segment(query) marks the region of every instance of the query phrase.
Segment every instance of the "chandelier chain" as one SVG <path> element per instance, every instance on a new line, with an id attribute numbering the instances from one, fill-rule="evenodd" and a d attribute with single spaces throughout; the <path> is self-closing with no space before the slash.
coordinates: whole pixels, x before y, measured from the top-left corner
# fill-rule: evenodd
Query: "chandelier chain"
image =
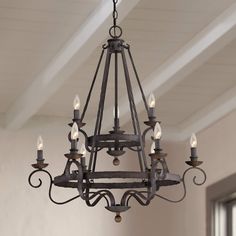
<path id="1" fill-rule="evenodd" d="M 116 22 L 118 18 L 118 15 L 117 6 L 116 6 L 118 2 L 118 0 L 113 0 L 113 15 L 112 13 L 113 19 L 113 26 L 117 26 L 117 22 Z"/>
<path id="2" fill-rule="evenodd" d="M 117 7 L 118 0 L 113 0 L 113 11 L 112 15 L 113 19 L 113 26 L 110 27 L 109 31 L 109 35 L 113 38 L 120 38 L 122 34 L 122 29 L 121 27 L 117 25 L 118 14 Z"/>

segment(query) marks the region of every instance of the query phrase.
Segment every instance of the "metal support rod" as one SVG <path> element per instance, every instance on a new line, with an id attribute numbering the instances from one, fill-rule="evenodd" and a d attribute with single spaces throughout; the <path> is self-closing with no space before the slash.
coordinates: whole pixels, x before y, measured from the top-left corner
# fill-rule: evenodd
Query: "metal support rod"
<path id="1" fill-rule="evenodd" d="M 107 52 L 107 54 L 106 59 L 104 71 L 102 84 L 101 87 L 101 93 L 100 98 L 97 115 L 96 123 L 94 133 L 94 139 L 92 145 L 90 156 L 89 164 L 88 168 L 91 172 L 92 164 L 94 169 L 96 162 L 93 164 L 94 155 L 95 151 L 96 153 L 95 147 L 96 137 L 99 132 L 100 132 L 99 129 L 101 129 L 101 125 L 103 113 L 105 99 L 107 84 L 109 72 L 110 63 L 111 57 L 111 53 L 109 49 L 108 47 Z"/>
<path id="2" fill-rule="evenodd" d="M 130 88 L 127 82 L 126 77 L 125 75 L 125 80 L 127 89 L 127 93 L 129 98 L 129 102 L 131 117 L 133 127 L 134 131 L 134 134 L 138 134 L 137 129 L 136 125 L 137 127 L 137 125 L 135 121 L 134 112 L 130 97 Z M 142 171 L 144 170 L 144 169 L 142 161 L 142 157 L 141 156 L 140 151 L 136 152 L 138 153 L 138 158 L 141 172 Z"/>
<path id="3" fill-rule="evenodd" d="M 122 54 L 122 58 L 124 69 L 124 70 L 126 81 L 128 88 L 128 93 L 130 102 L 132 105 L 134 113 L 136 123 L 137 127 L 137 131 L 140 138 L 140 142 L 142 155 L 142 160 L 145 167 L 147 170 L 147 164 L 144 151 L 144 147 L 142 137 L 141 131 L 140 127 L 137 113 L 136 108 L 134 101 L 133 93 L 132 92 L 132 88 L 130 80 L 130 76 L 129 75 L 127 63 L 124 51 L 124 49 L 122 49 L 121 54 Z"/>
<path id="4" fill-rule="evenodd" d="M 106 77 L 105 81 L 104 82 L 104 87 L 102 92 L 103 94 L 103 98 L 101 106 L 100 120 L 99 121 L 98 131 L 97 135 L 100 135 L 102 122 L 103 118 L 104 107 L 106 94 L 107 89 L 107 85 L 109 73 L 110 63 L 111 59 L 111 55 L 110 48 L 108 48 L 108 52 L 110 52 L 109 55 L 109 63 L 105 66 L 104 73 Z M 98 152 L 98 147 L 95 148 L 95 153 L 94 158 L 92 171 L 94 172 L 96 167 L 97 158 Z"/>
<path id="5" fill-rule="evenodd" d="M 115 54 L 115 106 L 114 104 L 115 113 L 114 122 L 115 120 L 114 128 L 117 133 L 117 129 L 120 127 L 117 127 L 118 123 L 118 56 L 116 51 Z"/>
<path id="6" fill-rule="evenodd" d="M 141 92 L 142 97 L 145 107 L 147 114 L 148 116 L 149 112 L 149 109 L 145 95 L 141 84 L 137 70 L 135 66 L 134 62 L 130 49 L 129 45 L 128 48 L 128 52 L 131 62 L 136 78 L 139 88 Z"/>
<path id="7" fill-rule="evenodd" d="M 86 101 L 81 117 L 81 122 L 83 121 L 85 114 L 87 110 L 88 106 L 91 96 L 95 83 L 97 76 L 101 63 L 104 53 L 104 49 L 103 49 L 101 54 L 99 60 L 94 76 L 92 83 L 90 87 L 90 88 Z"/>
<path id="8" fill-rule="evenodd" d="M 94 159 L 93 163 L 92 172 L 95 172 L 96 165 L 98 152 L 97 147 L 95 149 Z"/>

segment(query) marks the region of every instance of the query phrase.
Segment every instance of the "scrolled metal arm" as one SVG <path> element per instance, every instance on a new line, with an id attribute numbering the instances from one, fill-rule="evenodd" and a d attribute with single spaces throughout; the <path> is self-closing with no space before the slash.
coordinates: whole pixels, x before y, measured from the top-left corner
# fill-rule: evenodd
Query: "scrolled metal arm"
<path id="1" fill-rule="evenodd" d="M 28 181 L 30 186 L 34 188 L 40 188 L 42 185 L 42 180 L 39 178 L 38 177 L 39 184 L 36 184 L 36 185 L 32 183 L 32 176 L 37 173 L 39 172 L 43 172 L 47 174 L 48 175 L 50 180 L 49 191 L 49 199 L 55 204 L 59 205 L 63 205 L 72 201 L 80 197 L 80 195 L 75 195 L 77 196 L 73 197 L 72 198 L 62 202 L 55 201 L 52 196 L 52 190 L 53 180 L 51 175 L 48 171 L 41 169 L 40 169 L 33 171 L 29 176 Z"/>
<path id="2" fill-rule="evenodd" d="M 180 199 L 176 200 L 168 199 L 167 197 L 157 194 L 154 195 L 157 197 L 158 197 L 163 200 L 173 203 L 177 203 L 182 202 L 185 198 L 187 193 L 186 188 L 185 180 L 182 180 L 183 188 L 183 195 Z"/>
<path id="3" fill-rule="evenodd" d="M 145 144 L 145 140 L 146 136 L 149 131 L 153 130 L 153 128 L 151 127 L 146 128 L 143 132 L 142 137 L 142 139 L 144 144 Z"/>
<path id="4" fill-rule="evenodd" d="M 198 186 L 200 186 L 204 184 L 206 182 L 207 178 L 206 174 L 204 170 L 198 167 L 190 167 L 190 168 L 186 170 L 184 174 L 186 175 L 187 172 L 193 169 L 193 170 L 197 170 L 201 172 L 203 176 L 203 177 L 202 181 L 198 182 L 197 180 L 197 176 L 194 176 L 193 179 L 193 183 Z"/>
<path id="5" fill-rule="evenodd" d="M 42 181 L 39 177 L 38 179 L 39 183 L 38 185 L 33 184 L 31 180 L 33 175 L 37 172 L 43 171 L 46 172 L 48 171 L 40 170 L 36 170 L 34 171 L 29 175 L 28 180 L 29 185 L 34 188 L 38 188 L 41 187 L 42 183 Z"/>
<path id="6" fill-rule="evenodd" d="M 172 200 L 158 194 L 155 194 L 155 196 L 172 203 L 178 203 L 184 200 L 187 194 L 186 185 L 185 180 L 186 174 L 192 170 L 196 170 L 200 171 L 201 174 L 202 172 L 203 177 L 202 181 L 198 182 L 197 179 L 197 178 L 196 174 L 193 178 L 193 183 L 198 186 L 203 185 L 206 181 L 207 177 L 205 171 L 202 169 L 198 167 L 191 167 L 187 169 L 186 169 L 183 174 L 182 179 L 183 188 L 184 192 L 183 190 L 183 195 L 180 199 L 176 200 Z"/>

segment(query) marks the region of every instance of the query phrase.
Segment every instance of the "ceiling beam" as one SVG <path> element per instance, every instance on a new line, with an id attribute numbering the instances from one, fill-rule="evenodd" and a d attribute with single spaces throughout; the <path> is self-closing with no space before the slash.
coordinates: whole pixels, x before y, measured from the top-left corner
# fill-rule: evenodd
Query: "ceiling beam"
<path id="1" fill-rule="evenodd" d="M 207 26 L 174 55 L 170 58 L 164 63 L 146 79 L 142 82 L 144 91 L 147 96 L 154 91 L 158 98 L 162 96 L 171 89 L 188 75 L 199 67 L 204 63 L 211 57 L 234 39 L 236 35 L 234 30 L 236 23 L 236 3 L 234 3 Z M 127 114 L 129 113 L 129 109 L 125 101 L 122 101 L 120 107 L 120 114 L 123 125 L 129 120 L 129 116 Z M 134 88 L 134 93 L 136 100 L 136 104 L 142 104 L 142 100 L 138 88 Z M 110 107 L 106 112 L 107 116 L 111 111 Z M 113 124 L 106 122 L 107 128 Z"/>
<path id="2" fill-rule="evenodd" d="M 6 114 L 5 120 L 6 128 L 17 129 L 21 127 L 34 115 L 38 112 L 38 111 L 47 101 L 70 77 L 81 64 L 85 61 L 107 36 L 107 31 L 112 22 L 111 16 L 112 10 L 112 1 L 103 0 L 91 15 L 78 30 L 74 35 L 57 54 L 48 66 L 39 74 L 28 88 L 17 98 L 15 102 Z M 119 16 L 118 21 L 123 20 L 127 15 L 137 4 L 141 0 L 121 0 L 118 2 Z"/>
<path id="3" fill-rule="evenodd" d="M 196 133 L 211 125 L 213 123 L 225 116 L 231 112 L 236 109 L 236 87 L 234 87 L 229 90 L 220 96 L 211 103 L 184 121 L 178 126 L 180 131 L 179 134 L 179 139 L 185 140 L 191 133 L 196 132 Z"/>

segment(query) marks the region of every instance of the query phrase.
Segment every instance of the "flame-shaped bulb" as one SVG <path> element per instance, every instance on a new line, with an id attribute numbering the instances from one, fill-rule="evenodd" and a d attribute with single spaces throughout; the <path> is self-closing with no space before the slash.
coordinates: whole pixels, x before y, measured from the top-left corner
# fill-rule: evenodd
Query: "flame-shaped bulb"
<path id="1" fill-rule="evenodd" d="M 197 146 L 197 139 L 195 134 L 194 132 L 191 136 L 190 140 L 190 144 L 191 148 L 196 148 Z"/>
<path id="2" fill-rule="evenodd" d="M 153 93 L 151 93 L 148 99 L 148 104 L 149 108 L 154 108 L 155 106 L 155 97 Z"/>
<path id="3" fill-rule="evenodd" d="M 85 157 L 87 152 L 85 146 L 84 142 L 83 144 L 82 142 L 80 150 L 80 155 L 81 153 L 83 157 Z"/>
<path id="4" fill-rule="evenodd" d="M 39 136 L 37 140 L 37 150 L 43 150 L 43 140 L 41 136 Z"/>
<path id="5" fill-rule="evenodd" d="M 80 99 L 78 95 L 76 95 L 74 99 L 73 104 L 74 110 L 79 110 L 80 108 Z"/>
<path id="6" fill-rule="evenodd" d="M 155 142 L 153 142 L 151 146 L 150 153 L 153 154 L 155 153 L 155 149 L 154 151 L 155 147 Z"/>
<path id="7" fill-rule="evenodd" d="M 78 126 L 76 122 L 74 122 L 71 129 L 71 139 L 74 140 L 78 139 L 79 135 Z"/>
<path id="8" fill-rule="evenodd" d="M 154 129 L 154 139 L 160 139 L 162 135 L 162 132 L 161 127 L 159 123 L 160 122 L 157 122 Z"/>

